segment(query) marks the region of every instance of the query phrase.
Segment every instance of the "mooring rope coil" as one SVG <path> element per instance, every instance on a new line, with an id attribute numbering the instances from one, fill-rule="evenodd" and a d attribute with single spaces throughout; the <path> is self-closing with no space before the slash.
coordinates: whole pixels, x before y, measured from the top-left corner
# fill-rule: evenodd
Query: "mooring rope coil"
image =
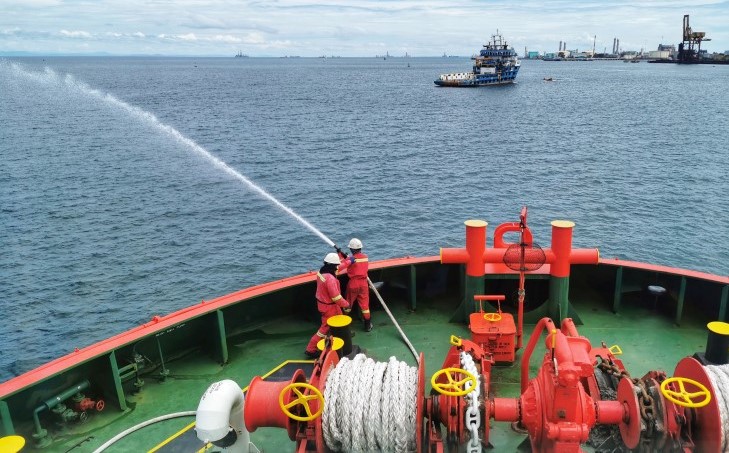
<path id="1" fill-rule="evenodd" d="M 721 452 L 729 452 L 729 365 L 708 365 L 704 367 L 713 387 L 714 393 L 714 397 L 719 408 L 722 429 L 721 430 Z"/>
<path id="2" fill-rule="evenodd" d="M 353 359 L 343 358 L 335 368 L 330 371 L 325 384 L 324 395 L 326 403 L 322 416 L 323 437 L 329 449 L 333 451 L 358 452 L 414 452 L 416 448 L 416 417 L 418 369 L 398 361 L 392 356 L 387 363 L 377 362 L 361 353 Z"/>

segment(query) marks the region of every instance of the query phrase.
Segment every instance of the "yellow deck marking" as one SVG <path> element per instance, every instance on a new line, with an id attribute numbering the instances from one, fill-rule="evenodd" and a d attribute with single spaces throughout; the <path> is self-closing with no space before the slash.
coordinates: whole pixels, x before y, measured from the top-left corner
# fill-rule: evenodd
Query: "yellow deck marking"
<path id="1" fill-rule="evenodd" d="M 168 438 L 146 453 L 154 453 L 163 447 L 182 435 L 195 426 L 195 422 L 192 422 L 179 431 Z M 287 360 L 264 375 L 262 377 L 264 380 L 290 363 L 298 363 L 305 364 L 314 363 L 314 360 Z M 206 445 L 196 453 L 204 453 L 212 446 L 211 442 Z M 248 386 L 242 389 L 244 393 L 248 390 Z"/>
<path id="2" fill-rule="evenodd" d="M 149 453 L 153 453 L 157 451 L 167 444 L 183 434 L 188 430 L 195 426 L 195 422 L 193 421 L 182 429 L 152 449 L 147 452 Z"/>

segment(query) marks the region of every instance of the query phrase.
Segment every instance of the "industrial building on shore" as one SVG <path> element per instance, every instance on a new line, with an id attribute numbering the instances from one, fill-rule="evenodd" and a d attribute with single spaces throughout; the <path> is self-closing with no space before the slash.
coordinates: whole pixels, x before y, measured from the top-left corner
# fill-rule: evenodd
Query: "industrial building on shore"
<path id="1" fill-rule="evenodd" d="M 638 51 L 621 49 L 619 37 L 614 38 L 611 52 L 609 54 L 606 47 L 601 54 L 595 50 L 596 38 L 594 35 L 592 49 L 581 50 L 575 49 L 567 50 L 567 42 L 559 41 L 558 52 L 548 52 L 530 51 L 525 47 L 524 59 L 539 59 L 547 61 L 580 61 L 603 60 L 620 60 L 633 61 L 646 60 L 658 62 L 697 63 L 714 63 L 725 64 L 729 63 L 729 50 L 719 53 L 708 53 L 705 49 L 701 49 L 701 42 L 710 41 L 705 32 L 694 32 L 689 25 L 689 15 L 684 15 L 683 24 L 683 41 L 677 46 L 673 44 L 658 44 L 657 49 L 648 51 L 644 49 Z"/>

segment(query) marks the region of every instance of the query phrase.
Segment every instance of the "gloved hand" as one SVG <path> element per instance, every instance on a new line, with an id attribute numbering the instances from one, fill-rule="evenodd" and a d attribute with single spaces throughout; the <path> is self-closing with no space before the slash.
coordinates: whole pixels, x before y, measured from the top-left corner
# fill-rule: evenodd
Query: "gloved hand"
<path id="1" fill-rule="evenodd" d="M 342 251 L 342 249 L 337 246 L 335 246 L 335 249 L 340 256 L 344 259 L 347 259 L 348 255 Z"/>
<path id="2" fill-rule="evenodd" d="M 349 256 L 350 264 L 354 264 L 356 261 L 355 257 L 353 256 L 351 256 L 350 258 Z"/>

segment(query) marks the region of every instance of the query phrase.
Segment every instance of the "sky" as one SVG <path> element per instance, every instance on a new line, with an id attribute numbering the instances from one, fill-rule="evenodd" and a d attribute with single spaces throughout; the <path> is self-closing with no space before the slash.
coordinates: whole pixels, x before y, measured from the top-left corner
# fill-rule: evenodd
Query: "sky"
<path id="1" fill-rule="evenodd" d="M 703 31 L 711 41 L 702 43 L 702 48 L 712 52 L 729 51 L 729 0 L 633 0 L 621 1 L 577 0 L 453 0 L 449 1 L 415 0 L 236 0 L 0 0 L 0 56 L 28 53 L 43 55 L 76 54 L 202 56 L 231 56 L 239 51 L 250 56 L 351 56 L 360 57 L 389 54 L 395 56 L 472 55 L 498 30 L 521 55 L 527 47 L 530 51 L 557 52 L 560 41 L 566 42 L 569 50 L 591 50 L 594 44 L 597 52 L 611 51 L 614 37 L 619 39 L 621 50 L 655 50 L 660 43 L 677 45 L 682 39 L 682 16 L 689 14 L 692 31 Z"/>

